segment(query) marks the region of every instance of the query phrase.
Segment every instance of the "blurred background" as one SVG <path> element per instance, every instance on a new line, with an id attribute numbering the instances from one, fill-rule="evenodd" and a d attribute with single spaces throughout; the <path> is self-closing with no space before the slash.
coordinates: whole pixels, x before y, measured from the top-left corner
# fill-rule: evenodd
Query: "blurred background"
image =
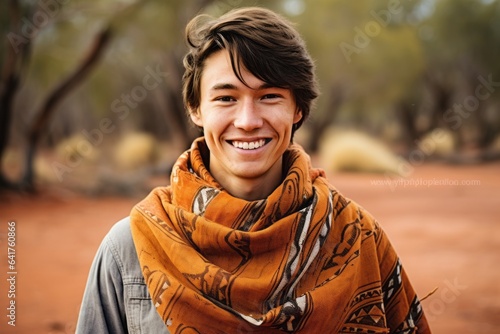
<path id="1" fill-rule="evenodd" d="M 295 138 L 327 172 L 335 186 L 367 207 L 378 218 L 387 222 L 387 230 L 392 233 L 423 296 L 437 285 L 442 287 L 424 304 L 438 333 L 497 333 L 500 327 L 498 272 L 488 265 L 499 259 L 498 202 L 500 154 L 500 0 L 270 0 L 169 0 L 8 0 L 0 2 L 0 26 L 2 41 L 0 48 L 0 213 L 3 243 L 7 220 L 22 221 L 19 253 L 27 272 L 18 279 L 27 287 L 18 293 L 27 300 L 21 304 L 18 332 L 73 332 L 85 278 L 96 247 L 113 222 L 127 214 L 134 203 L 155 186 L 169 184 L 169 171 L 176 158 L 200 134 L 186 118 L 181 96 L 182 58 L 185 52 L 184 27 L 193 16 L 201 12 L 218 16 L 235 7 L 255 5 L 271 8 L 294 21 L 315 61 L 322 93 L 310 117 Z M 28 311 L 31 297 L 55 306 L 36 318 L 37 311 Z M 25 276 L 38 275 L 47 285 L 37 285 Z M 71 277 L 66 285 L 54 284 L 59 278 L 66 282 Z M 484 268 L 480 278 L 472 275 Z M 468 294 L 459 289 L 467 285 Z"/>
<path id="2" fill-rule="evenodd" d="M 177 156 L 199 134 L 186 118 L 181 97 L 182 58 L 186 50 L 183 35 L 186 22 L 198 12 L 219 15 L 234 7 L 249 5 L 262 5 L 276 10 L 296 22 L 316 63 L 322 94 L 312 115 L 296 139 L 311 153 L 321 152 L 323 142 L 328 139 L 330 161 L 324 163 L 335 169 L 380 169 L 402 174 L 404 168 L 391 166 L 388 155 L 370 163 L 356 161 L 355 157 L 345 158 L 336 149 L 339 138 L 333 138 L 332 133 L 354 136 L 348 140 L 364 161 L 363 141 L 376 138 L 411 165 L 438 158 L 455 163 L 485 162 L 500 158 L 500 2 L 486 0 L 354 1 L 306 1 L 302 0 L 260 1 L 229 0 L 223 1 L 144 1 L 78 0 L 12 1 L 1 2 L 0 26 L 4 38 L 0 59 L 2 68 L 0 126 L 1 185 L 5 187 L 12 183 L 29 188 L 39 183 L 59 183 L 93 193 L 116 191 L 122 193 L 129 183 L 132 192 L 140 180 L 151 172 L 164 172 Z"/>

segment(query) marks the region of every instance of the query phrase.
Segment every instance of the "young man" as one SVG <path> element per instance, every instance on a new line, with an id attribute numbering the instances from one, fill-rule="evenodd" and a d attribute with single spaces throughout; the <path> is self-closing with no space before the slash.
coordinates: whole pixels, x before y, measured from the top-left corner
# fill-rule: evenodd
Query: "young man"
<path id="1" fill-rule="evenodd" d="M 308 333 L 430 333 L 418 299 L 408 280 L 396 254 L 377 222 L 363 209 L 344 197 L 329 184 L 322 171 L 311 167 L 309 158 L 299 146 L 292 144 L 293 135 L 308 116 L 313 101 L 318 95 L 312 62 L 298 33 L 284 18 L 268 10 L 259 8 L 245 8 L 230 12 L 217 19 L 198 16 L 187 27 L 187 41 L 191 49 L 185 58 L 184 101 L 192 121 L 203 130 L 204 136 L 194 141 L 190 150 L 180 156 L 172 172 L 170 186 L 157 188 L 132 210 L 130 217 L 118 223 L 105 238 L 93 263 L 80 314 L 77 333 Z"/>

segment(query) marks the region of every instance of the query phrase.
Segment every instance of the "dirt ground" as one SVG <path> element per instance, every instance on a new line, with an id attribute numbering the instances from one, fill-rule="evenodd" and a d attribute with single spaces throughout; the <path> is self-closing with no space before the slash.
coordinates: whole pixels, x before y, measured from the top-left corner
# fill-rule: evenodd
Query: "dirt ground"
<path id="1" fill-rule="evenodd" d="M 500 332 L 500 163 L 478 166 L 453 167 L 440 164 L 429 164 L 419 167 L 405 179 L 410 185 L 397 180 L 390 186 L 381 184 L 386 178 L 380 175 L 339 173 L 328 175 L 339 190 L 369 210 L 379 221 L 394 244 L 417 291 L 421 297 L 438 288 L 436 292 L 422 302 L 434 333 L 489 334 Z M 66 190 L 48 189 L 36 196 L 13 194 L 0 196 L 0 269 L 2 273 L 0 288 L 0 333 L 32 334 L 37 333 L 74 333 L 80 302 L 90 265 L 99 243 L 114 222 L 127 215 L 138 198 L 96 197 L 85 197 Z M 15 222 L 15 299 L 8 298 L 10 286 L 7 263 L 7 228 L 10 221 Z M 10 300 L 16 300 L 15 327 L 7 325 Z M 167 180 L 155 180 L 160 184 Z"/>

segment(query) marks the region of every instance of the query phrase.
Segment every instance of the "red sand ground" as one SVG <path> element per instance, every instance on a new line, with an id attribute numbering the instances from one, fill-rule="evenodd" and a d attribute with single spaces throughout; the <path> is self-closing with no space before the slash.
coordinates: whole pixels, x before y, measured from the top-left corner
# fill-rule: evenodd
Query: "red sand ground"
<path id="1" fill-rule="evenodd" d="M 408 178 L 411 182 L 426 181 L 453 183 L 463 180 L 480 180 L 480 185 L 395 186 L 375 185 L 373 180 L 384 180 L 382 176 L 344 173 L 331 175 L 332 180 L 339 190 L 365 207 L 377 218 L 393 242 L 414 285 L 421 297 L 438 287 L 437 291 L 422 303 L 434 333 L 489 334 L 500 333 L 500 202 L 500 164 L 454 167 L 436 164 L 421 166 Z M 6 195 L 0 196 L 0 269 L 2 273 L 0 288 L 0 333 L 32 334 L 37 333 L 74 333 L 80 301 L 91 261 L 101 240 L 113 223 L 127 214 L 138 198 L 87 198 L 68 192 L 49 190 L 37 196 Z M 7 248 L 6 243 L 7 221 L 16 221 L 16 327 L 8 326 Z"/>

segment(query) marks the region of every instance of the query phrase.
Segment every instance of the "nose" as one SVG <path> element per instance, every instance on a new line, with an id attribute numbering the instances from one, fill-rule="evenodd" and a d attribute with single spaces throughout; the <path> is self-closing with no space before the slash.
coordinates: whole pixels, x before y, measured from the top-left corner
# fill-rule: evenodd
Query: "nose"
<path id="1" fill-rule="evenodd" d="M 258 107 L 253 99 L 245 99 L 247 100 L 242 100 L 240 104 L 237 109 L 233 124 L 237 128 L 247 131 L 251 131 L 260 128 L 263 124 L 263 120 L 259 112 Z"/>

